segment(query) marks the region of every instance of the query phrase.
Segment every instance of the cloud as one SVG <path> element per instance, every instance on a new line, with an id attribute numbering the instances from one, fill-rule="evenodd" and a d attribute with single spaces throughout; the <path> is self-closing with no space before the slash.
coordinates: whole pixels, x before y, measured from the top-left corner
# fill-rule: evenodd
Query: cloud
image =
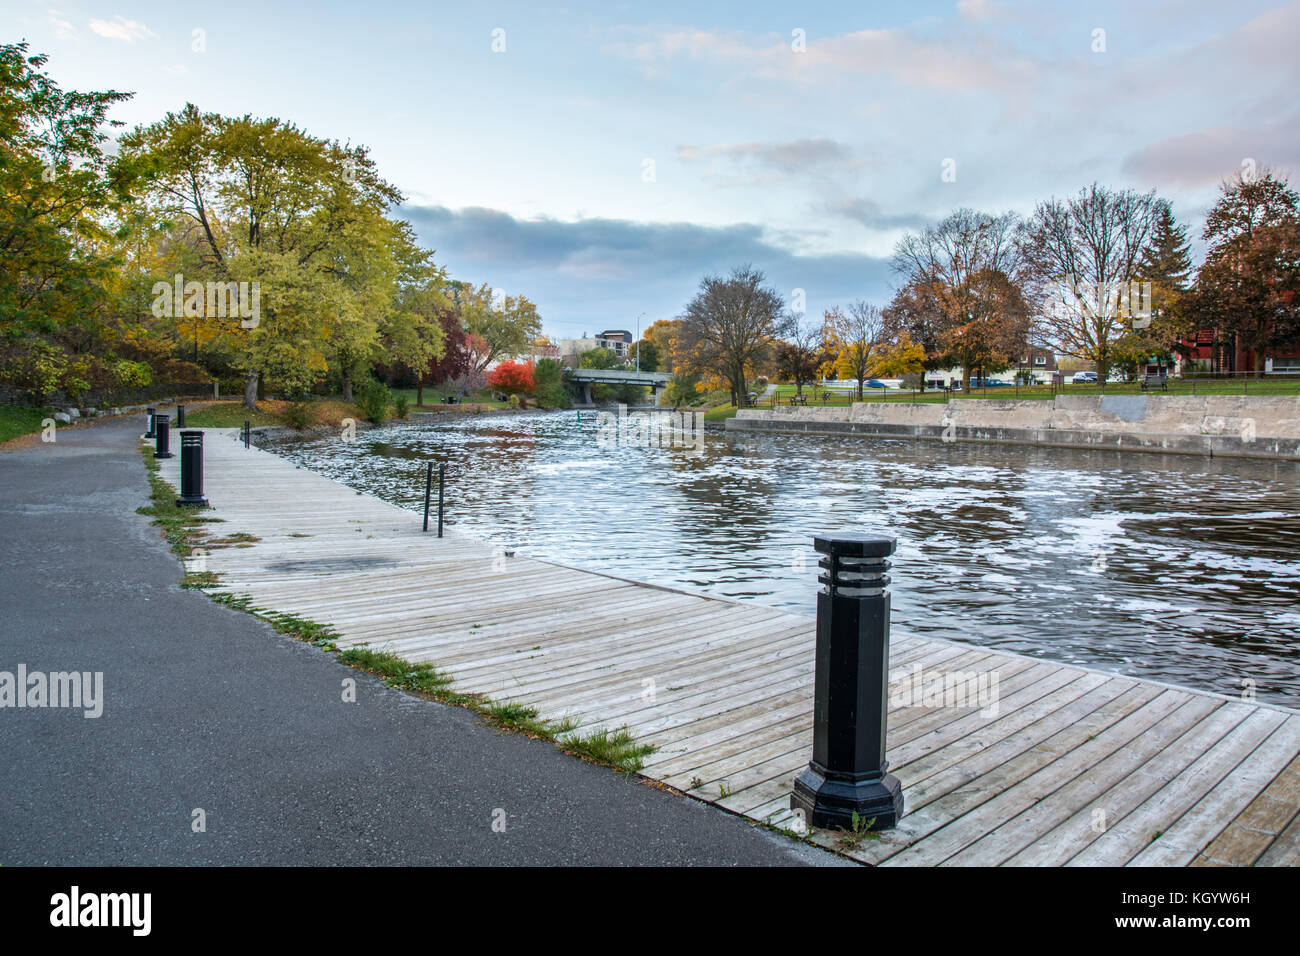
<path id="1" fill-rule="evenodd" d="M 984 20 L 989 19 L 996 15 L 997 6 L 989 0 L 958 0 L 957 9 L 960 15 L 970 20 Z"/>
<path id="2" fill-rule="evenodd" d="M 852 151 L 842 144 L 824 136 L 778 143 L 748 142 L 707 147 L 685 146 L 677 148 L 677 156 L 684 161 L 692 162 L 711 156 L 721 157 L 743 163 L 752 163 L 785 173 L 796 173 L 813 167 L 851 163 Z"/>
<path id="3" fill-rule="evenodd" d="M 1253 129 L 1230 125 L 1210 127 L 1162 139 L 1128 155 L 1123 162 L 1122 172 L 1140 182 L 1148 182 L 1161 188 L 1176 186 L 1195 188 L 1213 186 L 1239 172 L 1247 160 L 1252 160 L 1261 169 L 1269 167 L 1282 171 L 1300 169 L 1300 145 L 1295 132 L 1300 123 L 1300 114 Z"/>
<path id="4" fill-rule="evenodd" d="M 570 222 L 547 218 L 520 219 L 498 210 L 473 207 L 455 210 L 439 205 L 406 205 L 397 210 L 413 224 L 423 243 L 437 250 L 437 257 L 456 277 L 527 295 L 537 303 L 550 331 L 568 333 L 629 320 L 628 310 L 645 311 L 650 319 L 679 315 L 706 274 L 723 274 L 746 262 L 766 272 L 769 284 L 788 298 L 796 287 L 805 290 L 810 314 L 854 298 L 888 301 L 891 275 L 888 260 L 854 252 L 802 256 L 784 247 L 759 225 L 745 223 L 720 227 L 593 218 Z"/>
<path id="5" fill-rule="evenodd" d="M 72 23 L 66 19 L 62 12 L 52 8 L 47 11 L 47 21 L 53 30 L 56 38 L 60 40 L 70 39 L 76 35 L 76 30 Z"/>
<path id="6" fill-rule="evenodd" d="M 804 53 L 793 51 L 789 37 L 773 34 L 755 36 L 693 29 L 661 30 L 621 28 L 631 38 L 604 43 L 603 51 L 654 66 L 681 59 L 727 66 L 745 73 L 799 82 L 840 82 L 848 75 L 882 76 L 904 86 L 962 91 L 974 89 L 994 90 L 1007 95 L 1023 92 L 1042 77 L 1048 69 L 1047 63 L 999 36 L 971 32 L 968 23 L 944 33 L 925 35 L 901 28 L 863 30 L 831 36 L 808 36 Z M 970 15 L 986 18 L 994 9 L 985 2 L 965 3 Z"/>
<path id="7" fill-rule="evenodd" d="M 137 39 L 151 38 L 157 36 L 143 22 L 127 19 L 119 15 L 112 21 L 97 19 L 90 19 L 89 24 L 90 29 L 99 36 L 130 43 Z"/>
<path id="8" fill-rule="evenodd" d="M 864 197 L 839 199 L 823 204 L 820 208 L 824 212 L 854 221 L 872 230 L 923 229 L 932 222 L 928 217 L 917 213 L 886 214 L 878 203 Z"/>

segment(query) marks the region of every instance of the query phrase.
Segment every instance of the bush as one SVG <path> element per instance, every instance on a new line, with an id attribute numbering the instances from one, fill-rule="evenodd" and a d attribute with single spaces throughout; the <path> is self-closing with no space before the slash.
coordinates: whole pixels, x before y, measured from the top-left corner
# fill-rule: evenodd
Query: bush
<path id="1" fill-rule="evenodd" d="M 394 396 L 387 387 L 372 377 L 366 377 L 356 389 L 356 403 L 367 420 L 375 424 L 382 424 L 387 420 L 389 408 L 393 404 Z"/>
<path id="2" fill-rule="evenodd" d="M 315 411 L 310 402 L 305 400 L 300 400 L 289 403 L 282 412 L 282 417 L 285 423 L 294 429 L 303 430 L 314 424 L 316 419 Z"/>
<path id="3" fill-rule="evenodd" d="M 400 419 L 407 419 L 409 408 L 409 401 L 405 394 L 394 394 L 393 401 L 396 417 Z"/>
<path id="4" fill-rule="evenodd" d="M 540 408 L 548 409 L 567 408 L 571 405 L 564 383 L 564 373 L 561 364 L 554 359 L 544 358 L 537 362 L 534 371 L 534 395 Z"/>

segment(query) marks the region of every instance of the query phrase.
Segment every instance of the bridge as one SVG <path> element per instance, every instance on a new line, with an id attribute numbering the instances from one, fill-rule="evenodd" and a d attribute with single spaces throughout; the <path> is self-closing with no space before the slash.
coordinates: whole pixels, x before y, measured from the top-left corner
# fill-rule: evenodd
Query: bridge
<path id="1" fill-rule="evenodd" d="M 594 384 L 643 386 L 651 389 L 652 397 L 658 389 L 666 386 L 672 378 L 671 373 L 613 369 L 570 369 L 569 374 L 569 381 L 581 388 L 584 404 L 592 404 L 590 386 Z"/>

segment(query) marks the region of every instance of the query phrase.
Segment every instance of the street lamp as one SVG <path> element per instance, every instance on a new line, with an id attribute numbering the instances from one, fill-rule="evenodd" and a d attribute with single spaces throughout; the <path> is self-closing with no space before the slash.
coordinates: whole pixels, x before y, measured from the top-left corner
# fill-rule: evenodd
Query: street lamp
<path id="1" fill-rule="evenodd" d="M 645 312 L 643 312 L 638 316 L 636 326 L 637 330 L 635 346 L 636 350 L 636 370 L 639 374 L 639 365 L 640 351 L 639 347 L 640 335 L 640 327 L 641 319 L 645 317 Z"/>

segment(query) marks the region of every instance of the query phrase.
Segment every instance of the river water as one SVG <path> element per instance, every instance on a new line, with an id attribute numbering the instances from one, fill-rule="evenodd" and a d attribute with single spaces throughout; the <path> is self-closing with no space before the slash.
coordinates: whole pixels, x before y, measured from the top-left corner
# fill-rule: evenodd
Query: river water
<path id="1" fill-rule="evenodd" d="M 892 588 L 894 628 L 1226 694 L 1300 708 L 1300 464 L 886 439 L 731 434 L 709 429 L 698 449 L 653 447 L 610 439 L 609 422 L 587 412 L 475 416 L 432 424 L 398 424 L 362 432 L 350 443 L 338 437 L 271 440 L 267 447 L 311 469 L 409 508 L 422 508 L 425 460 L 447 463 L 449 517 L 458 531 L 572 565 L 813 614 L 818 559 L 810 544 L 815 532 L 883 532 L 898 537 Z"/>

